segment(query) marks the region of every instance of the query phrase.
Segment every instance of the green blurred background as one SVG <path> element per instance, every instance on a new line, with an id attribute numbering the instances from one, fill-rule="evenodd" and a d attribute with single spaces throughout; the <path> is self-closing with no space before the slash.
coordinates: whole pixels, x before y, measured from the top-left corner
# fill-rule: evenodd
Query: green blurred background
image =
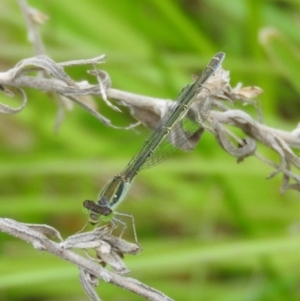
<path id="1" fill-rule="evenodd" d="M 271 169 L 254 158 L 249 158 L 240 164 L 219 147 L 211 134 L 206 133 L 194 153 L 178 153 L 159 166 L 140 173 L 120 211 L 134 214 L 139 239 L 144 251 L 136 257 L 127 256 L 125 260 L 134 277 L 178 300 L 300 300 L 300 206 L 298 193 L 292 190 L 280 196 L 281 175 L 266 181 Z M 265 91 L 261 98 L 265 124 L 290 131 L 298 125 L 300 109 L 300 58 L 299 54 L 300 34 L 300 2 L 296 0 L 269 1 L 263 0 L 176 0 L 61 1 L 37 0 L 28 3 L 49 15 L 50 19 L 40 30 L 48 55 L 56 61 L 63 61 L 95 57 L 103 53 L 107 54 L 107 64 L 100 66 L 110 74 L 114 88 L 156 97 L 174 99 L 183 86 L 191 80 L 191 74 L 200 72 L 216 52 L 222 51 L 227 54 L 223 67 L 231 72 L 232 87 L 241 81 L 245 86 L 258 85 Z M 137 132 L 107 128 L 77 106 L 66 114 L 65 119 L 58 133 L 54 133 L 53 128 L 58 106 L 54 97 L 28 89 L 29 104 L 20 114 L 13 116 L 0 115 L 0 215 L 31 223 L 44 223 L 54 226 L 66 237 L 78 231 L 88 219 L 81 209 L 83 200 L 96 198 L 98 192 L 109 179 L 122 170 L 147 136 L 149 130 L 140 127 Z M 0 238 L 0 299 L 29 301 L 52 300 L 88 300 L 80 285 L 76 268 L 48 254 L 36 251 L 30 245 L 1 233 Z M 0 4 L 0 60 L 1 72 L 11 68 L 20 60 L 33 55 L 32 45 L 28 42 L 25 22 L 16 1 L 2 0 Z M 142 298 L 102 282 L 97 290 L 104 300 L 142 300 Z M 99 110 L 116 125 L 126 126 L 134 121 L 123 107 L 123 114 L 113 111 L 97 98 Z M 85 67 L 67 69 L 72 77 L 78 80 L 88 79 Z M 280 161 L 275 153 L 263 147 L 258 150 L 273 161 Z M 0 102 L 18 106 L 19 99 L 8 99 L 1 93 Z M 259 33 L 266 27 L 275 29 L 273 35 L 267 38 Z M 131 229 L 126 232 L 126 239 L 133 241 Z M 256 117 L 255 111 L 250 109 L 251 116 Z"/>

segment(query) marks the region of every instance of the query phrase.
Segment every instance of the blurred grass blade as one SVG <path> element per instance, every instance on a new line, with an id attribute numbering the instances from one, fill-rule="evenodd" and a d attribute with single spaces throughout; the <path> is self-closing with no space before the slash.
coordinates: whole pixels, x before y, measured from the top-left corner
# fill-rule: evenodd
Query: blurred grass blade
<path id="1" fill-rule="evenodd" d="M 294 45 L 282 34 L 274 28 L 265 28 L 260 31 L 260 35 L 259 40 L 262 46 L 271 60 L 276 69 L 287 79 L 300 95 L 300 84 L 299 80 L 300 64 L 300 59 L 299 50 L 295 49 Z"/>

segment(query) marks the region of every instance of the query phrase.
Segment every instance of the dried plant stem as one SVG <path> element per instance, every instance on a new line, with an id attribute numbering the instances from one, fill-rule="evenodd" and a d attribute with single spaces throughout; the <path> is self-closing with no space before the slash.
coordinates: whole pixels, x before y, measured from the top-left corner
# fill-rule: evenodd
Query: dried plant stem
<path id="1" fill-rule="evenodd" d="M 104 268 L 96 262 L 83 257 L 72 251 L 62 247 L 62 243 L 56 243 L 45 236 L 42 232 L 46 232 L 42 228 L 45 227 L 49 233 L 49 226 L 44 226 L 42 225 L 38 228 L 31 227 L 31 225 L 23 224 L 11 219 L 5 218 L 0 218 L 0 231 L 25 241 L 33 245 L 34 248 L 42 251 L 46 251 L 52 254 L 77 266 L 79 270 L 94 276 L 104 281 L 115 285 L 121 288 L 125 289 L 143 297 L 148 300 L 157 301 L 171 301 L 173 300 L 162 293 L 142 283 L 135 279 L 129 277 L 125 277 L 109 271 Z M 58 231 L 52 228 L 52 232 L 57 236 Z"/>

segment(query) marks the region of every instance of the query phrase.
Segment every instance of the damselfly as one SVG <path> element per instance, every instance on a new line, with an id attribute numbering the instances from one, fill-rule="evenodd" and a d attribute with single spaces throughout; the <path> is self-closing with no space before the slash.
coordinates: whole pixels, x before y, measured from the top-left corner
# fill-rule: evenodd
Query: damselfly
<path id="1" fill-rule="evenodd" d="M 209 110 L 207 109 L 211 102 L 210 98 L 202 100 L 207 104 L 205 106 L 201 105 L 197 106 L 197 96 L 205 89 L 204 85 L 210 76 L 212 76 L 221 64 L 225 56 L 221 51 L 212 58 L 210 62 L 197 79 L 192 83 L 186 86 L 179 95 L 176 102 L 172 105 L 159 124 L 152 132 L 139 151 L 132 159 L 127 166 L 124 171 L 114 177 L 102 191 L 97 202 L 89 200 L 84 201 L 83 206 L 90 211 L 89 220 L 90 224 L 98 224 L 99 218 L 103 221 L 110 221 L 114 222 L 114 214 L 125 215 L 120 213 L 115 212 L 116 207 L 123 201 L 130 187 L 132 181 L 140 170 L 155 165 L 165 158 L 163 157 L 156 157 L 156 161 L 152 160 L 154 152 L 158 150 L 164 140 L 173 147 L 181 148 L 187 141 L 200 133 L 201 129 Z M 192 130 L 187 131 L 182 124 L 184 119 L 188 119 L 193 123 Z"/>

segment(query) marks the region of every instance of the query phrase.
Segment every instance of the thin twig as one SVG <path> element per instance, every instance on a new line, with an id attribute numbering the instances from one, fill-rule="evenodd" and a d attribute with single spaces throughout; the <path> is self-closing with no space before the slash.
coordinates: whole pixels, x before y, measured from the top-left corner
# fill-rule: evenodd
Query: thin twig
<path id="1" fill-rule="evenodd" d="M 32 8 L 28 5 L 26 0 L 18 0 L 19 5 L 22 12 L 27 25 L 29 42 L 33 42 L 32 43 L 34 47 L 34 51 L 35 55 L 40 55 L 45 53 L 45 49 L 40 35 L 37 28 L 36 23 L 38 22 L 35 20 L 47 19 L 47 16 Z"/>

